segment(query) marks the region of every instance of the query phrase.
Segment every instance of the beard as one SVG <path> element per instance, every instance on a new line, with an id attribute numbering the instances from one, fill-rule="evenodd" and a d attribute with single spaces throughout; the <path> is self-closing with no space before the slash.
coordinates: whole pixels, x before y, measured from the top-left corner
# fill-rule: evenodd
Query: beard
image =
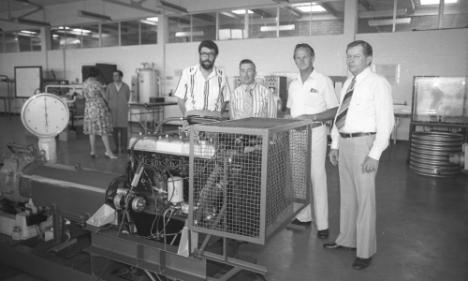
<path id="1" fill-rule="evenodd" d="M 205 60 L 200 60 L 200 64 L 203 69 L 207 70 L 211 70 L 213 68 L 214 62 L 215 61 Z"/>

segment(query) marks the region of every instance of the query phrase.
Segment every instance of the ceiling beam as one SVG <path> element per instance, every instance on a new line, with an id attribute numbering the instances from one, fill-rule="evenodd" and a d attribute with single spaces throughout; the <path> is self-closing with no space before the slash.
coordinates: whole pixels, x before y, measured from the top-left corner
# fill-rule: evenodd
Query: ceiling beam
<path id="1" fill-rule="evenodd" d="M 374 11 L 375 9 L 373 5 L 368 2 L 370 1 L 366 0 L 359 0 L 359 4 L 361 4 L 366 10 L 370 11 Z"/>
<path id="2" fill-rule="evenodd" d="M 148 8 L 142 6 L 141 2 L 135 2 L 131 1 L 131 3 L 124 2 L 117 0 L 103 0 L 101 1 L 106 2 L 122 6 L 129 8 L 143 11 L 148 12 L 155 14 L 160 14 L 162 13 L 158 10 L 156 10 Z"/>
<path id="3" fill-rule="evenodd" d="M 163 9 L 168 11 L 177 13 L 188 14 L 188 10 L 187 9 L 183 7 L 163 0 L 158 0 L 159 4 L 158 6 Z"/>
<path id="4" fill-rule="evenodd" d="M 329 13 L 338 18 L 343 17 L 344 13 L 340 12 L 337 11 L 330 3 L 326 2 L 322 2 L 320 5 Z"/>
<path id="5" fill-rule="evenodd" d="M 259 15 L 264 18 L 269 18 L 274 17 L 277 15 L 273 15 L 261 9 L 251 9 L 251 11 Z"/>

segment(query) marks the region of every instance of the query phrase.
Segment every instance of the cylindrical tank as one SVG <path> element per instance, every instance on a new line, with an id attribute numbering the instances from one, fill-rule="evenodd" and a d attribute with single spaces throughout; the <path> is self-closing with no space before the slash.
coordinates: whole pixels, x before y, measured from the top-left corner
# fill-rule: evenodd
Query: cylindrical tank
<path id="1" fill-rule="evenodd" d="M 150 99 L 153 98 L 159 97 L 159 78 L 158 73 L 153 67 L 148 67 L 144 65 L 144 67 L 137 70 L 138 80 L 138 97 L 140 103 L 150 103 Z"/>
<path id="2" fill-rule="evenodd" d="M 453 154 L 459 153 L 462 151 L 463 135 L 454 133 L 442 132 L 414 132 L 411 137 L 412 139 L 410 151 L 410 167 L 417 173 L 423 175 L 437 177 L 445 177 L 455 175 L 461 171 L 460 165 L 449 162 L 449 157 Z"/>
<path id="3" fill-rule="evenodd" d="M 183 202 L 183 179 L 180 177 L 174 176 L 176 177 L 171 177 L 169 178 L 167 183 L 168 193 L 168 199 L 171 203 L 175 204 Z"/>

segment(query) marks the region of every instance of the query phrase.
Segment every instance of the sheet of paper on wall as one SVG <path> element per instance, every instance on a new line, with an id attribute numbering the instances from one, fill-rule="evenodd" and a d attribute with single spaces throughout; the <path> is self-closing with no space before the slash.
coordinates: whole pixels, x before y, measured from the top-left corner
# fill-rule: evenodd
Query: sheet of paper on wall
<path id="1" fill-rule="evenodd" d="M 394 85 L 399 84 L 400 78 L 400 65 L 398 64 L 375 64 L 374 67 L 374 71 L 378 74 L 382 75 L 383 76 L 387 79 L 390 84 Z"/>

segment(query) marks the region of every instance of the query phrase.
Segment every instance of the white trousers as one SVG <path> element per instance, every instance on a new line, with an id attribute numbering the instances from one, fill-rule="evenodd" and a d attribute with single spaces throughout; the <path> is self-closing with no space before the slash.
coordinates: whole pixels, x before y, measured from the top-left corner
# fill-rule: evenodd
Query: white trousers
<path id="1" fill-rule="evenodd" d="M 327 148 L 327 132 L 328 130 L 326 126 L 321 126 L 312 129 L 311 154 L 311 175 L 312 189 L 310 201 L 313 202 L 316 226 L 318 230 L 323 230 L 328 229 L 328 205 L 327 182 L 327 177 L 325 168 L 325 164 Z M 311 204 L 307 205 L 296 217 L 301 222 L 313 221 Z"/>

